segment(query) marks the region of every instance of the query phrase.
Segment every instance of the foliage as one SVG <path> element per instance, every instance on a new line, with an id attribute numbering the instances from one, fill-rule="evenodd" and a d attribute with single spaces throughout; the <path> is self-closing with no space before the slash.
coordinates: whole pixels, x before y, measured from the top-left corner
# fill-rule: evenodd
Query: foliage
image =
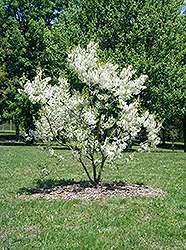
<path id="1" fill-rule="evenodd" d="M 147 88 L 141 94 L 143 102 L 143 106 L 158 113 L 165 121 L 164 125 L 169 129 L 169 126 L 179 127 L 183 119 L 186 108 L 185 95 L 186 88 L 185 67 L 185 57 L 186 53 L 185 46 L 186 41 L 185 16 L 184 12 L 180 15 L 184 0 L 148 1 L 121 0 L 123 1 L 114 0 L 106 1 L 104 0 L 87 2 L 79 0 L 74 5 L 72 2 L 68 9 L 64 10 L 60 17 L 57 28 L 61 33 L 61 39 L 55 42 L 59 47 L 76 44 L 86 45 L 91 39 L 99 43 L 100 47 L 99 53 L 104 61 L 111 57 L 113 63 L 118 63 L 122 68 L 132 64 L 135 67 L 137 75 L 147 74 L 148 78 L 145 84 Z"/>
<path id="2" fill-rule="evenodd" d="M 132 97 L 138 95 L 144 88 L 144 82 L 147 76 L 143 75 L 134 80 L 133 74 L 136 72 L 130 68 L 125 68 L 118 74 L 117 70 L 118 66 L 110 63 L 104 63 L 100 62 L 96 52 L 98 45 L 91 42 L 87 47 L 87 49 L 83 49 L 79 46 L 73 49 L 68 55 L 68 62 L 71 68 L 75 70 L 84 85 L 82 92 L 76 90 L 70 91 L 70 85 L 66 79 L 60 78 L 58 84 L 53 86 L 49 84 L 51 78 L 42 79 L 42 72 L 40 71 L 33 82 L 27 81 L 24 85 L 24 92 L 28 94 L 31 101 L 41 103 L 41 109 L 39 113 L 39 119 L 36 123 L 38 137 L 46 140 L 52 140 L 57 137 L 58 130 L 65 136 L 65 140 L 69 142 L 74 155 L 82 165 L 88 176 L 92 184 L 96 186 L 99 182 L 101 177 L 101 173 L 106 160 L 113 163 L 117 158 L 121 156 L 121 152 L 126 148 L 129 142 L 135 138 L 140 131 L 142 126 L 146 128 L 148 136 L 148 141 L 142 144 L 144 148 L 150 144 L 153 146 L 157 145 L 159 141 L 157 134 L 160 128 L 160 124 L 156 124 L 153 116 L 147 110 L 144 114 L 140 114 L 138 107 L 139 105 L 138 100 L 132 101 Z M 84 163 L 84 157 L 89 159 L 91 163 L 93 171 L 93 180 L 91 177 Z"/>
<path id="3" fill-rule="evenodd" d="M 4 117 L 4 119 L 9 118 L 16 120 L 20 124 L 27 130 L 28 126 L 33 129 L 32 115 L 37 109 L 37 107 L 33 107 L 25 98 L 25 104 L 23 104 L 23 97 L 20 97 L 16 89 L 20 88 L 18 79 L 24 74 L 26 74 L 27 78 L 31 79 L 35 76 L 38 65 L 44 68 L 47 68 L 47 72 L 52 75 L 57 72 L 53 68 L 53 64 L 49 57 L 48 40 L 51 36 L 51 29 L 53 21 L 58 18 L 60 12 L 66 5 L 65 1 L 45 1 L 41 0 L 39 1 L 31 0 L 27 1 L 7 0 L 2 0 L 0 4 L 0 53 L 1 51 L 0 60 L 0 68 L 1 86 L 0 93 L 1 101 L 0 115 Z"/>
<path id="4" fill-rule="evenodd" d="M 167 0 L 163 1 L 159 0 L 155 1 L 149 0 L 145 1 L 125 0 L 111 0 L 107 1 L 103 0 L 91 0 L 87 2 L 81 0 L 55 1 L 50 0 L 46 1 L 42 0 L 38 1 L 31 0 L 27 1 L 7 0 L 0 1 L 0 29 L 1 35 L 0 42 L 1 59 L 0 66 L 4 76 L 1 93 L 1 117 L 4 113 L 5 109 L 8 114 L 15 114 L 14 110 L 9 110 L 9 103 L 15 101 L 15 95 L 17 95 L 18 80 L 24 72 L 30 81 L 35 75 L 38 64 L 45 69 L 46 76 L 52 76 L 53 81 L 56 83 L 62 69 L 73 83 L 73 87 L 77 88 L 80 83 L 71 73 L 65 60 L 67 56 L 66 50 L 71 46 L 80 44 L 84 46 L 88 44 L 90 40 L 98 42 L 100 46 L 99 54 L 104 61 L 111 57 L 113 63 L 126 68 L 131 64 L 135 67 L 137 75 L 148 74 L 149 78 L 146 82 L 146 90 L 141 93 L 143 104 L 142 106 L 158 113 L 165 119 L 165 125 L 169 130 L 169 126 L 179 127 L 184 118 L 185 108 L 185 36 L 185 16 L 183 6 L 183 0 Z M 17 105 L 16 101 L 12 106 L 12 107 Z"/>

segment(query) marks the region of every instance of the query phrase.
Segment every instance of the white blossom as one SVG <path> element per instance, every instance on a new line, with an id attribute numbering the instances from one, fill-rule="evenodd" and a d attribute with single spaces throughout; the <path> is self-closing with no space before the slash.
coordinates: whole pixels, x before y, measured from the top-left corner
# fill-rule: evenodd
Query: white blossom
<path id="1" fill-rule="evenodd" d="M 151 146 L 156 146 L 159 142 L 158 133 L 162 125 L 156 122 L 154 116 L 147 111 L 142 115 L 138 109 L 138 100 L 131 102 L 131 98 L 137 95 L 145 88 L 144 84 L 147 76 L 143 75 L 137 79 L 133 79 L 135 72 L 131 67 L 125 68 L 119 73 L 118 65 L 100 62 L 97 55 L 97 50 L 98 44 L 91 42 L 87 47 L 87 49 L 83 49 L 79 46 L 70 51 L 68 55 L 68 61 L 71 68 L 76 71 L 80 79 L 85 85 L 83 92 L 77 91 L 70 92 L 70 85 L 67 80 L 63 78 L 59 78 L 58 84 L 54 86 L 50 85 L 51 78 L 42 78 L 42 71 L 40 70 L 33 81 L 27 81 L 24 86 L 23 92 L 27 93 L 31 101 L 41 103 L 41 108 L 39 114 L 40 119 L 36 122 L 37 136 L 46 141 L 54 139 L 57 135 L 57 131 L 64 135 L 71 148 L 73 153 L 77 159 L 82 159 L 82 156 L 95 157 L 93 164 L 98 164 L 100 155 L 96 156 L 94 152 L 100 152 L 102 157 L 110 162 L 114 162 L 117 158 L 121 156 L 122 151 L 127 147 L 128 141 L 134 139 L 140 131 L 142 126 L 146 128 L 148 137 L 148 141 L 142 144 L 141 147 L 146 150 Z M 51 150 L 50 154 L 55 155 L 54 151 Z M 78 151 L 74 150 L 77 146 Z"/>

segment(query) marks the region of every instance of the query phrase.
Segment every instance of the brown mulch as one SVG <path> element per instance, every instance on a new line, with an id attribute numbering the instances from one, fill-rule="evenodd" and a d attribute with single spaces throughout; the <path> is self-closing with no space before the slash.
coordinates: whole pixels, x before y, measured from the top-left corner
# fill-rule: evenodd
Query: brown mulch
<path id="1" fill-rule="evenodd" d="M 68 184 L 69 183 L 63 184 L 55 185 L 51 187 L 40 188 L 32 190 L 32 193 L 28 195 L 21 195 L 24 199 L 44 198 L 48 200 L 51 199 L 63 199 L 67 200 L 78 199 L 100 199 L 118 197 L 124 198 L 129 197 L 143 196 L 150 197 L 158 197 L 163 196 L 163 197 L 167 195 L 167 193 L 163 191 L 159 188 L 154 188 L 150 186 L 134 184 L 129 184 L 122 182 L 114 182 L 110 183 L 106 182 L 104 183 L 100 183 L 97 188 L 93 187 L 89 182 L 82 181 L 80 182 L 76 182 Z"/>

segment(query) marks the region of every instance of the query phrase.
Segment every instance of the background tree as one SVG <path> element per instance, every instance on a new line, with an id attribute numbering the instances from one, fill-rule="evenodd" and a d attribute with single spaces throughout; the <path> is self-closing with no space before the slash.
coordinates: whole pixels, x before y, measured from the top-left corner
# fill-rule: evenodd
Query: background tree
<path id="1" fill-rule="evenodd" d="M 34 112 L 32 109 L 32 105 L 27 101 L 20 97 L 17 91 L 19 87 L 19 79 L 24 73 L 28 79 L 32 79 L 35 76 L 37 67 L 40 66 L 47 69 L 45 72 L 51 75 L 56 74 L 55 66 L 48 49 L 48 37 L 51 37 L 51 29 L 53 21 L 58 18 L 60 11 L 66 6 L 65 1 L 49 1 L 41 0 L 37 1 L 33 0 L 26 1 L 8 0 L 2 0 L 0 4 L 0 30 L 1 38 L 0 51 L 2 52 L 0 57 L 1 77 L 1 91 L 0 89 L 1 97 L 1 116 L 8 119 L 13 117 L 16 122 L 21 121 L 26 130 L 33 126 L 32 122 L 33 118 L 31 118 Z M 59 74 L 59 69 L 57 73 Z"/>
<path id="2" fill-rule="evenodd" d="M 184 10 L 182 10 L 183 5 L 183 0 L 167 0 L 161 1 L 145 0 L 107 0 L 91 0 L 87 2 L 80 0 L 75 1 L 71 0 L 67 1 L 37 1 L 31 0 L 27 1 L 7 0 L 3 0 L 0 4 L 1 12 L 0 17 L 2 42 L 0 47 L 3 52 L 1 56 L 1 66 L 6 73 L 5 89 L 10 88 L 10 92 L 17 93 L 17 79 L 25 72 L 27 78 L 32 79 L 39 63 L 42 68 L 46 68 L 46 74 L 50 74 L 55 82 L 60 73 L 61 69 L 65 70 L 74 87 L 79 86 L 79 82 L 75 76 L 72 76 L 66 63 L 66 51 L 71 47 L 78 44 L 86 45 L 91 39 L 99 43 L 100 47 L 99 54 L 104 62 L 109 59 L 123 67 L 132 64 L 137 71 L 137 75 L 144 74 L 148 74 L 149 79 L 146 83 L 147 89 L 141 96 L 143 100 L 143 105 L 160 114 L 165 120 L 164 127 L 172 125 L 176 128 L 181 121 L 183 125 L 184 131 L 186 131 L 185 98 L 185 48 L 186 30 Z M 14 100 L 15 94 L 5 95 L 9 101 Z M 185 147 L 186 152 L 186 132 L 184 133 Z"/>
<path id="3" fill-rule="evenodd" d="M 185 67 L 185 60 L 186 50 L 185 46 L 186 32 L 185 17 L 184 12 L 180 16 L 180 12 L 184 4 L 183 0 L 163 0 L 165 1 L 141 0 L 137 1 L 131 0 L 124 0 L 120 1 L 114 0 L 104 1 L 106 0 L 84 2 L 80 0 L 75 3 L 71 2 L 61 15 L 57 27 L 57 31 L 60 34 L 56 43 L 60 47 L 65 47 L 72 46 L 79 43 L 86 44 L 91 40 L 99 42 L 100 48 L 99 52 L 103 60 L 107 60 L 111 58 L 113 62 L 117 63 L 123 67 L 132 64 L 137 71 L 137 75 L 144 74 L 148 74 L 149 78 L 146 84 L 147 88 L 141 95 L 144 106 L 157 113 L 165 120 L 164 126 L 166 127 L 170 125 L 176 128 L 181 120 L 185 125 L 185 111 L 186 107 L 185 96 L 186 86 Z M 186 152 L 186 138 L 184 135 L 185 145 Z M 65 58 L 65 53 L 61 57 Z"/>

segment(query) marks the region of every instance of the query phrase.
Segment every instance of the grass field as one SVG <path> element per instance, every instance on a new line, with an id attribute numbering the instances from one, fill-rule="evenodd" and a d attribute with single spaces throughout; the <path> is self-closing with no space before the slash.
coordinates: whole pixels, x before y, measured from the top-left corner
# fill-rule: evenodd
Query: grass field
<path id="1" fill-rule="evenodd" d="M 80 165 L 73 161 L 69 150 L 61 150 L 65 159 L 59 164 L 56 160 L 49 157 L 47 152 L 40 150 L 39 146 L 20 146 L 18 143 L 13 146 L 9 146 L 5 143 L 0 146 L 0 173 L 1 201 L 0 205 L 1 231 L 0 249 L 15 249 L 19 250 L 34 249 L 66 249 L 70 250 L 77 249 L 97 250 L 124 249 L 178 249 L 182 250 L 186 248 L 186 154 L 179 150 L 172 151 L 168 149 L 159 149 L 153 153 L 137 153 L 134 161 L 126 164 L 124 158 L 129 153 L 123 153 L 123 158 L 119 160 L 116 168 L 107 168 L 103 173 L 102 180 L 107 181 L 122 181 L 130 183 L 141 183 L 160 188 L 169 194 L 163 198 L 149 198 L 145 197 L 127 198 L 111 198 L 104 200 L 66 200 L 24 199 L 20 196 L 25 190 L 36 187 L 43 179 L 55 182 L 62 180 L 66 180 L 73 179 L 78 181 L 87 179 Z M 42 167 L 46 167 L 50 174 L 43 178 L 41 172 Z"/>

